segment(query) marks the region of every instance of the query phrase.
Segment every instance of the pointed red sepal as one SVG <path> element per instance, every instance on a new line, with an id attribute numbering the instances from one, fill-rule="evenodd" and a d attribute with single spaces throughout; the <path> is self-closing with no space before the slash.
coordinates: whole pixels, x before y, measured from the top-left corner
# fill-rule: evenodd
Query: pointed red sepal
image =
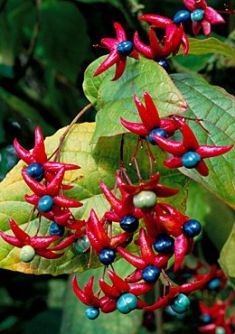
<path id="1" fill-rule="evenodd" d="M 188 239 L 183 233 L 175 238 L 174 247 L 175 260 L 174 267 L 174 272 L 178 271 L 187 253 L 188 247 Z"/>
<path id="2" fill-rule="evenodd" d="M 182 159 L 178 157 L 174 157 L 167 159 L 164 163 L 165 166 L 171 169 L 176 168 L 178 168 L 182 167 Z"/>
<path id="3" fill-rule="evenodd" d="M 110 53 L 110 54 L 99 66 L 96 71 L 95 70 L 94 76 L 98 76 L 99 75 L 105 71 L 110 67 L 116 63 L 118 62 L 119 56 L 116 50 L 115 50 Z"/>
<path id="4" fill-rule="evenodd" d="M 65 254 L 63 253 L 55 253 L 50 250 L 46 249 L 36 249 L 36 254 L 47 259 L 57 259 L 63 256 Z"/>
<path id="5" fill-rule="evenodd" d="M 72 280 L 72 284 L 73 290 L 79 300 L 84 304 L 88 306 L 98 307 L 100 306 L 100 302 L 98 298 L 94 295 L 93 290 L 93 288 L 94 276 L 91 277 L 88 282 L 84 288 L 84 292 L 82 291 L 77 282 L 76 276 L 73 276 Z"/>
<path id="6" fill-rule="evenodd" d="M 143 55 L 147 58 L 153 59 L 154 57 L 154 53 L 151 47 L 143 43 L 140 39 L 138 32 L 136 32 L 135 31 L 133 40 L 134 42 L 135 48 Z"/>
<path id="7" fill-rule="evenodd" d="M 125 70 L 126 65 L 126 61 L 127 61 L 126 57 L 123 57 L 119 59 L 116 64 L 116 68 L 114 78 L 113 76 L 112 81 L 118 80 L 121 77 Z"/>
<path id="8" fill-rule="evenodd" d="M 64 249 L 70 246 L 71 246 L 76 238 L 76 236 L 75 235 L 71 235 L 67 237 L 58 244 L 49 250 L 58 251 Z"/>
<path id="9" fill-rule="evenodd" d="M 139 17 L 140 20 L 146 21 L 150 23 L 155 27 L 160 28 L 164 28 L 171 24 L 172 24 L 172 20 L 169 18 L 163 16 L 152 14 L 146 14 Z"/>
<path id="10" fill-rule="evenodd" d="M 17 154 L 19 158 L 25 162 L 25 163 L 30 164 L 34 162 L 34 159 L 29 151 L 28 151 L 21 146 L 16 138 L 15 138 L 13 142 L 13 145 Z"/>
<path id="11" fill-rule="evenodd" d="M 206 164 L 203 160 L 201 160 L 196 167 L 196 169 L 201 175 L 205 177 L 209 175 L 209 170 Z"/>
<path id="12" fill-rule="evenodd" d="M 145 263 L 152 264 L 154 263 L 155 257 L 155 253 L 153 252 L 152 245 L 149 240 L 144 229 L 142 228 L 141 227 L 139 234 L 139 242 L 141 254 L 141 256 Z"/>
<path id="13" fill-rule="evenodd" d="M 144 310 L 153 311 L 160 308 L 165 307 L 170 304 L 171 299 L 175 297 L 180 291 L 180 287 L 170 287 L 170 290 L 168 294 L 163 297 L 158 299 L 155 303 L 150 306 L 146 306 Z"/>
<path id="14" fill-rule="evenodd" d="M 17 247 L 21 247 L 23 246 L 22 242 L 17 239 L 16 237 L 6 234 L 4 233 L 6 232 L 0 231 L 0 235 L 4 241 L 13 246 Z"/>
<path id="15" fill-rule="evenodd" d="M 141 280 L 142 280 L 142 270 L 138 269 L 135 270 L 135 271 L 126 278 L 126 282 L 131 283 L 135 283 Z"/>
<path id="16" fill-rule="evenodd" d="M 133 254 L 121 247 L 118 247 L 117 250 L 125 260 L 132 264 L 134 266 L 139 269 L 144 269 L 145 265 L 145 261 L 141 258 Z"/>
<path id="17" fill-rule="evenodd" d="M 38 182 L 29 175 L 28 174 L 26 168 L 23 168 L 22 171 L 22 176 L 24 180 L 30 189 L 36 194 L 40 196 L 42 196 L 46 194 L 46 191 L 47 189 L 45 185 Z"/>
<path id="18" fill-rule="evenodd" d="M 38 126 L 35 130 L 35 145 L 32 152 L 33 156 L 38 163 L 43 164 L 47 161 L 47 156 L 45 152 L 44 138 L 42 134 L 41 130 Z"/>
<path id="19" fill-rule="evenodd" d="M 59 162 L 48 161 L 44 163 L 43 166 L 44 169 L 50 172 L 57 172 L 62 168 L 64 168 L 65 171 L 76 170 L 82 168 L 79 166 L 74 164 L 70 164 Z"/>
<path id="20" fill-rule="evenodd" d="M 185 154 L 185 149 L 184 145 L 180 142 L 175 141 L 161 137 L 157 135 L 154 135 L 154 139 L 155 141 L 160 147 L 161 148 L 167 152 L 173 154 L 177 156 L 181 156 L 184 152 Z"/>
<path id="21" fill-rule="evenodd" d="M 55 204 L 62 207 L 68 208 L 70 207 L 75 208 L 83 206 L 84 205 L 80 202 L 74 199 L 66 197 L 67 196 L 60 195 L 59 196 L 55 196 L 53 199 Z"/>
<path id="22" fill-rule="evenodd" d="M 126 120 L 121 117 L 120 119 L 121 123 L 126 129 L 135 134 L 141 136 L 147 136 L 148 134 L 148 132 L 143 124 L 139 123 L 136 123 L 130 122 Z"/>
<path id="23" fill-rule="evenodd" d="M 122 211 L 122 205 L 121 200 L 118 199 L 105 184 L 102 180 L 100 183 L 100 187 L 107 200 L 115 211 L 120 212 Z"/>
<path id="24" fill-rule="evenodd" d="M 120 294 L 124 293 L 129 291 L 129 286 L 127 282 L 126 282 L 121 278 L 113 271 L 110 271 L 109 269 L 108 274 L 110 279 L 115 287 L 116 287 Z"/>
<path id="25" fill-rule="evenodd" d="M 198 149 L 199 145 L 195 135 L 194 134 L 191 128 L 185 123 L 184 123 L 181 129 L 182 134 L 183 138 L 183 144 L 185 148 L 185 151 L 189 151 L 191 150 L 196 151 Z"/>
<path id="26" fill-rule="evenodd" d="M 56 236 L 36 236 L 31 238 L 30 243 L 31 246 L 36 249 L 36 248 L 43 249 L 48 247 L 54 242 L 60 239 L 60 237 Z"/>
<path id="27" fill-rule="evenodd" d="M 201 145 L 196 151 L 201 157 L 202 158 L 208 158 L 218 156 L 226 153 L 230 151 L 234 146 L 235 145 L 221 146 L 213 146 Z"/>
<path id="28" fill-rule="evenodd" d="M 202 278 L 196 281 L 184 284 L 180 287 L 180 292 L 185 293 L 187 294 L 192 292 L 196 290 L 198 290 L 204 287 L 214 276 L 216 272 L 216 266 L 212 266 L 210 271 L 208 274 L 200 276 Z"/>
<path id="29" fill-rule="evenodd" d="M 116 301 L 115 299 L 111 299 L 108 297 L 105 296 L 100 299 L 100 307 L 103 313 L 110 313 L 116 310 Z"/>
<path id="30" fill-rule="evenodd" d="M 132 293 L 137 296 L 140 295 L 146 294 L 148 292 L 153 288 L 154 284 L 144 283 L 135 283 L 131 285 L 130 284 L 129 292 Z"/>
<path id="31" fill-rule="evenodd" d="M 106 283 L 102 277 L 100 280 L 99 278 L 99 283 L 100 287 L 104 294 L 110 298 L 112 298 L 117 299 L 120 295 L 120 293 L 116 286 L 111 286 Z"/>
<path id="32" fill-rule="evenodd" d="M 10 218 L 9 223 L 11 229 L 18 240 L 23 244 L 27 244 L 28 243 L 29 245 L 30 241 L 30 236 L 20 228 L 12 218 Z"/>

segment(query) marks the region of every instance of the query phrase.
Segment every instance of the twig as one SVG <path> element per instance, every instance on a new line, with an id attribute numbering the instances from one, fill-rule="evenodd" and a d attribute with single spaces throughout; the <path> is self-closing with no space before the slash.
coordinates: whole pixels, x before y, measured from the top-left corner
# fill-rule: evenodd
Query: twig
<path id="1" fill-rule="evenodd" d="M 163 316 L 162 310 L 161 308 L 155 311 L 156 321 L 157 334 L 164 334 L 163 325 L 163 319 L 162 314 Z M 160 287 L 160 281 L 158 281 L 156 285 L 155 291 L 156 293 L 156 297 L 159 298 L 161 294 Z"/>

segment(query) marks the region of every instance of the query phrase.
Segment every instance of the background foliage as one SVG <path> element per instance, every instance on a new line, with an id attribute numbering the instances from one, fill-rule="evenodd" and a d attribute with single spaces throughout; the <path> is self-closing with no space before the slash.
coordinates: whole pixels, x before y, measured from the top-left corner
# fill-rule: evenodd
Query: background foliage
<path id="1" fill-rule="evenodd" d="M 76 152 L 85 147 L 84 162 L 89 148 L 88 143 L 92 136 L 97 145 L 95 151 L 97 155 L 101 153 L 103 160 L 97 162 L 94 155 L 90 164 L 93 174 L 78 190 L 82 200 L 87 204 L 78 215 L 86 215 L 92 203 L 101 208 L 104 204 L 98 189 L 96 168 L 108 184 L 112 185 L 114 167 L 113 163 L 118 157 L 112 154 L 112 161 L 107 161 L 107 155 L 120 141 L 120 137 L 113 138 L 103 153 L 102 149 L 107 142 L 99 136 L 110 136 L 121 133 L 121 128 L 115 122 L 115 112 L 128 109 L 133 110 L 130 87 L 125 76 L 119 81 L 111 84 L 117 90 L 124 85 L 128 100 L 123 106 L 123 95 L 119 95 L 115 101 L 110 100 L 110 71 L 92 81 L 96 91 L 91 87 L 92 71 L 87 70 L 84 84 L 85 98 L 82 88 L 85 70 L 90 63 L 104 53 L 100 49 L 91 46 L 98 43 L 101 37 L 113 35 L 113 21 L 120 21 L 130 34 L 137 29 L 145 33 L 137 18 L 141 11 L 158 13 L 172 17 L 175 11 L 181 7 L 181 3 L 177 0 L 152 1 L 124 0 L 73 0 L 69 1 L 51 0 L 0 0 L 0 180 L 18 162 L 11 144 L 14 137 L 19 137 L 22 143 L 29 148 L 32 146 L 33 132 L 36 125 L 40 125 L 45 135 L 51 135 L 58 129 L 68 124 L 81 108 L 91 100 L 100 111 L 98 118 L 98 126 L 94 136 L 94 124 L 74 128 L 73 135 L 78 131 L 82 138 L 77 138 Z M 167 110 L 163 95 L 174 89 L 175 94 L 183 102 L 185 98 L 190 108 L 191 116 L 204 117 L 208 116 L 211 121 L 205 124 L 215 141 L 234 142 L 234 131 L 231 125 L 233 121 L 234 101 L 223 89 L 211 86 L 216 84 L 226 89 L 229 93 L 234 94 L 235 63 L 234 50 L 235 40 L 234 17 L 227 17 L 227 25 L 215 29 L 214 39 L 207 41 L 192 41 L 191 54 L 185 57 L 177 56 L 172 59 L 172 73 L 181 72 L 172 75 L 172 83 L 156 64 L 143 63 L 137 66 L 130 64 L 138 72 L 138 66 L 145 66 L 150 73 L 154 65 L 157 75 L 150 88 L 155 92 L 159 82 L 163 81 L 165 85 L 162 92 L 156 92 L 156 101 L 161 94 L 162 110 Z M 106 333 L 107 329 L 105 316 L 101 318 L 99 327 L 84 322 L 80 304 L 75 300 L 66 284 L 67 275 L 56 278 L 27 276 L 0 270 L 0 333 L 28 334 L 32 332 L 56 334 L 60 332 L 77 333 L 77 328 L 81 327 L 80 334 L 87 332 L 92 334 L 94 330 Z M 205 232 L 194 253 L 202 255 L 211 263 L 218 259 L 220 253 L 220 263 L 233 282 L 235 278 L 234 262 L 230 255 L 235 246 L 234 229 L 234 215 L 230 208 L 234 206 L 234 189 L 231 180 L 234 175 L 229 166 L 234 156 L 230 153 L 220 158 L 216 168 L 223 178 L 211 177 L 205 181 L 190 172 L 191 177 L 204 186 L 202 187 L 192 181 L 182 188 L 181 208 L 187 209 L 187 214 L 199 219 L 204 224 Z M 15 199 L 16 180 L 19 175 L 16 168 L 0 186 L 0 214 L 1 224 L 7 229 L 7 215 L 13 210 L 11 202 L 6 203 L 11 197 Z M 147 334 L 146 328 L 141 327 L 142 320 L 139 315 L 130 316 L 133 326 L 123 320 L 122 333 L 116 325 L 120 322 L 119 315 L 115 313 L 109 321 L 113 324 L 112 331 L 119 334 L 129 332 Z M 110 121 L 101 117 L 108 112 L 100 107 L 108 101 L 112 104 L 110 114 L 114 123 L 109 129 L 110 133 L 102 133 L 101 123 Z M 187 326 L 171 319 L 166 325 L 167 333 L 187 333 Z M 1 248 L 0 255 L 1 267 L 10 268 L 5 257 L 11 250 Z M 94 109 L 82 117 L 81 122 L 91 122 L 95 120 L 96 110 Z M 217 8 L 223 9 L 223 1 L 216 0 L 207 2 Z M 135 93 L 141 94 L 142 81 L 137 79 Z M 185 178 L 177 174 L 174 182 L 183 185 Z M 55 144 L 58 133 L 48 141 L 49 149 Z M 190 313 L 184 322 L 191 324 L 196 313 L 193 308 L 194 317 Z M 24 206 L 21 212 L 22 225 L 27 214 Z M 88 191 L 95 195 L 92 201 L 86 198 Z M 177 112 L 181 112 L 182 104 L 173 105 Z M 60 273 L 68 273 L 77 268 L 70 267 Z M 90 272 L 81 275 L 80 279 L 85 281 Z M 24 188 L 19 187 L 18 198 L 24 192 Z M 62 311 L 64 293 L 66 297 L 64 311 Z M 199 137 L 202 141 L 205 136 L 202 130 Z M 197 333 L 196 328 L 192 325 L 190 331 Z M 212 160 L 209 167 L 214 168 Z M 216 199 L 209 192 L 216 194 Z M 196 85 L 197 92 L 192 91 Z M 127 152 L 126 160 L 131 153 Z M 200 99 L 203 109 L 198 103 Z M 174 82 L 177 88 L 172 88 Z M 167 182 L 167 176 L 162 181 Z"/>

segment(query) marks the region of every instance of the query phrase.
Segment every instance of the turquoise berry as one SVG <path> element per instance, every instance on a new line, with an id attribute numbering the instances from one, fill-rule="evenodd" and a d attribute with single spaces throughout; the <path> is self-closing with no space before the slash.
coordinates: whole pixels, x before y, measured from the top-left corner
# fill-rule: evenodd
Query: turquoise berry
<path id="1" fill-rule="evenodd" d="M 174 311 L 170 305 L 168 307 L 167 305 L 166 311 L 168 314 L 178 319 L 183 319 L 185 317 L 185 313 L 182 313 L 180 314 Z"/>
<path id="2" fill-rule="evenodd" d="M 184 223 L 184 224 L 182 228 L 184 233 L 186 236 L 191 238 L 196 236 L 200 234 L 201 230 L 201 226 L 200 222 L 194 219 L 191 219 Z"/>
<path id="3" fill-rule="evenodd" d="M 215 329 L 215 334 L 226 334 L 226 330 L 224 329 L 225 328 L 220 326 Z"/>
<path id="4" fill-rule="evenodd" d="M 38 203 L 38 210 L 43 212 L 47 212 L 51 210 L 53 206 L 53 199 L 52 197 L 48 195 L 43 195 L 45 196 L 42 196 Z"/>
<path id="5" fill-rule="evenodd" d="M 141 191 L 141 192 L 134 196 L 133 199 L 133 203 L 135 207 L 142 209 L 148 209 L 153 208 L 156 204 L 157 202 L 157 198 L 156 194 L 152 191 Z"/>
<path id="6" fill-rule="evenodd" d="M 160 275 L 161 271 L 159 268 L 152 265 L 148 265 L 150 266 L 145 267 L 142 272 L 142 279 L 148 283 L 152 283 L 156 282 Z"/>
<path id="7" fill-rule="evenodd" d="M 117 49 L 116 49 L 118 53 L 122 56 L 127 56 L 133 51 L 133 47 L 134 47 L 132 42 L 130 41 L 122 41 L 124 42 L 120 42 L 117 46 Z"/>
<path id="8" fill-rule="evenodd" d="M 187 21 L 190 19 L 190 12 L 187 10 L 179 10 L 179 12 L 178 10 L 174 16 L 173 20 L 175 24 L 179 24 Z"/>
<path id="9" fill-rule="evenodd" d="M 33 178 L 37 181 L 41 181 L 43 179 L 44 175 L 44 171 L 43 166 L 37 163 L 33 163 L 29 165 L 26 169 L 27 174 Z"/>
<path id="10" fill-rule="evenodd" d="M 139 221 L 138 220 L 135 216 L 131 215 L 126 215 L 120 222 L 120 226 L 124 231 L 129 232 L 134 232 L 138 229 L 139 225 Z"/>
<path id="11" fill-rule="evenodd" d="M 20 260 L 23 262 L 27 263 L 32 261 L 35 256 L 36 253 L 34 248 L 33 247 L 29 245 L 26 245 L 22 247 L 20 251 Z"/>
<path id="12" fill-rule="evenodd" d="M 117 308 L 121 313 L 126 314 L 130 312 L 136 308 L 137 307 L 137 303 L 138 301 L 136 296 L 130 293 L 125 293 L 120 296 L 117 301 Z"/>
<path id="13" fill-rule="evenodd" d="M 212 322 L 212 318 L 210 314 L 203 314 L 201 317 L 201 321 L 205 324 L 210 324 Z"/>
<path id="14" fill-rule="evenodd" d="M 112 249 L 108 248 L 104 248 L 99 254 L 99 259 L 102 264 L 106 265 L 110 265 L 114 260 L 116 256 L 116 252 Z"/>
<path id="15" fill-rule="evenodd" d="M 87 309 L 86 307 L 85 313 L 86 317 L 90 320 L 94 320 L 98 317 L 100 313 L 99 308 L 93 307 L 88 307 Z"/>
<path id="16" fill-rule="evenodd" d="M 49 235 L 52 236 L 63 236 L 65 230 L 64 226 L 60 225 L 55 222 L 52 222 L 49 228 Z"/>
<path id="17" fill-rule="evenodd" d="M 165 234 L 160 234 L 155 241 L 153 245 L 154 249 L 159 253 L 168 254 L 172 253 L 174 250 L 174 239 L 171 237 Z"/>
<path id="18" fill-rule="evenodd" d="M 191 20 L 195 22 L 199 22 L 203 20 L 204 16 L 204 14 L 205 14 L 203 9 L 198 9 L 194 10 L 191 14 Z"/>
<path id="19" fill-rule="evenodd" d="M 180 313 L 181 314 L 187 311 L 188 308 L 190 304 L 190 300 L 189 299 L 185 294 L 181 293 L 175 297 L 171 303 L 171 307 L 176 313 Z"/>
<path id="20" fill-rule="evenodd" d="M 207 286 L 208 290 L 216 290 L 220 288 L 221 284 L 221 280 L 219 278 L 216 278 L 212 279 L 212 280 L 208 282 Z"/>
<path id="21" fill-rule="evenodd" d="M 77 253 L 82 253 L 86 252 L 89 248 L 90 246 L 90 242 L 87 235 L 84 235 L 84 236 L 78 239 L 74 242 L 74 247 Z"/>
<path id="22" fill-rule="evenodd" d="M 192 169 L 190 168 L 195 168 L 201 160 L 201 158 L 199 154 L 193 151 L 189 151 L 183 155 L 182 158 L 182 164 L 185 168 Z"/>
<path id="23" fill-rule="evenodd" d="M 165 58 L 160 58 L 156 59 L 157 63 L 167 71 L 169 70 L 170 66 L 168 60 Z"/>
<path id="24" fill-rule="evenodd" d="M 148 136 L 148 140 L 152 145 L 156 145 L 156 140 L 155 142 L 154 135 L 155 135 L 165 138 L 166 138 L 168 137 L 167 133 L 164 129 L 160 128 L 156 128 L 152 130 L 151 130 Z"/>

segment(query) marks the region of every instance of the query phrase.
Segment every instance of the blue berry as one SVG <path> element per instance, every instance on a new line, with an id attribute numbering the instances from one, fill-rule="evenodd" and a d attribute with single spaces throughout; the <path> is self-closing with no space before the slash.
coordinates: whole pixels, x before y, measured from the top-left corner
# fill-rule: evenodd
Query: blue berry
<path id="1" fill-rule="evenodd" d="M 154 266 L 150 265 L 146 267 L 145 267 L 142 272 L 142 279 L 147 282 L 150 283 L 152 283 L 156 282 L 160 275 L 161 271 L 160 269 Z"/>
<path id="2" fill-rule="evenodd" d="M 198 9 L 194 10 L 191 14 L 191 20 L 195 22 L 199 22 L 203 20 L 204 16 L 205 13 L 203 9 Z"/>
<path id="3" fill-rule="evenodd" d="M 86 317 L 90 320 L 92 320 L 96 319 L 99 315 L 100 313 L 99 308 L 93 307 L 88 307 L 87 309 L 86 307 L 85 313 Z"/>
<path id="4" fill-rule="evenodd" d="M 169 63 L 166 58 L 159 58 L 155 61 L 157 61 L 159 65 L 165 69 L 167 71 L 168 71 L 170 66 L 169 67 Z"/>
<path id="5" fill-rule="evenodd" d="M 116 49 L 118 53 L 122 56 L 127 56 L 133 51 L 133 47 L 134 47 L 132 42 L 130 41 L 122 41 L 124 42 L 120 42 L 117 46 L 117 49 Z"/>
<path id="6" fill-rule="evenodd" d="M 116 256 L 116 252 L 112 249 L 108 248 L 104 248 L 99 254 L 99 259 L 102 264 L 106 265 L 110 265 L 114 260 Z"/>
<path id="7" fill-rule="evenodd" d="M 83 253 L 87 251 L 88 250 L 90 246 L 90 242 L 88 236 L 86 235 L 82 236 L 84 237 L 79 238 L 74 242 L 74 246 L 75 250 L 79 253 Z"/>
<path id="8" fill-rule="evenodd" d="M 64 226 L 60 225 L 55 222 L 52 222 L 49 228 L 49 232 L 50 236 L 63 236 L 65 230 Z"/>
<path id="9" fill-rule="evenodd" d="M 44 171 L 43 166 L 37 163 L 33 163 L 29 165 L 26 169 L 27 174 L 37 181 L 41 181 L 43 179 L 44 175 Z"/>
<path id="10" fill-rule="evenodd" d="M 201 160 L 201 158 L 199 154 L 193 151 L 189 151 L 183 155 L 182 158 L 182 162 L 183 166 L 189 169 L 194 168 L 196 167 Z"/>
<path id="11" fill-rule="evenodd" d="M 38 203 L 38 210 L 43 212 L 47 212 L 51 210 L 53 206 L 53 198 L 51 196 L 47 195 L 43 196 L 42 196 Z"/>
<path id="12" fill-rule="evenodd" d="M 117 303 L 117 308 L 121 313 L 126 314 L 130 312 L 136 308 L 137 306 L 138 301 L 136 296 L 131 293 L 124 293 L 118 298 Z"/>
<path id="13" fill-rule="evenodd" d="M 125 231 L 130 232 L 134 232 L 138 229 L 139 225 L 139 223 L 138 219 L 134 216 L 130 215 L 126 215 L 120 222 L 120 227 Z"/>
<path id="14" fill-rule="evenodd" d="M 152 130 L 151 130 L 148 136 L 148 140 L 151 144 L 156 145 L 155 138 L 154 140 L 154 135 L 157 135 L 161 137 L 166 138 L 168 137 L 167 133 L 164 129 L 160 128 L 156 128 Z"/>
<path id="15" fill-rule="evenodd" d="M 174 250 L 174 240 L 172 237 L 163 234 L 158 236 L 153 246 L 156 251 L 160 253 L 169 254 L 173 252 Z"/>
<path id="16" fill-rule="evenodd" d="M 187 21 L 190 19 L 190 12 L 187 10 L 179 10 L 179 12 L 178 10 L 174 16 L 173 20 L 175 24 L 179 24 Z"/>
<path id="17" fill-rule="evenodd" d="M 185 294 L 181 293 L 175 297 L 171 303 L 171 307 L 176 313 L 180 313 L 181 314 L 187 311 L 188 308 L 190 304 L 190 300 L 189 299 Z"/>
<path id="18" fill-rule="evenodd" d="M 191 219 L 184 223 L 183 227 L 183 231 L 185 235 L 191 238 L 192 237 L 194 237 L 200 234 L 201 230 L 201 225 L 199 221 L 192 219 Z"/>
<path id="19" fill-rule="evenodd" d="M 212 316 L 211 318 L 210 314 L 203 314 L 201 317 L 201 321 L 205 324 L 210 324 L 212 321 Z"/>
<path id="20" fill-rule="evenodd" d="M 207 287 L 209 290 L 218 290 L 216 289 L 220 288 L 221 284 L 221 280 L 219 278 L 216 278 L 212 279 L 212 280 L 208 282 Z"/>

